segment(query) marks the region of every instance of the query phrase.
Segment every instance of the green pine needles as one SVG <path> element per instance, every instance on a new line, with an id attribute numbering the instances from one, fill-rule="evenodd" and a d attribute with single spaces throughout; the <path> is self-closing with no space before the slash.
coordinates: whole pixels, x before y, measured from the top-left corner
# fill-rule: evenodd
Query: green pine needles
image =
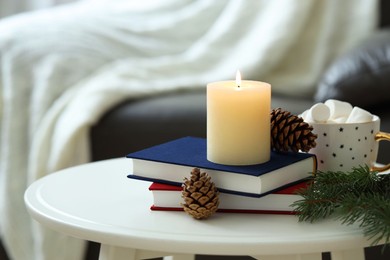
<path id="1" fill-rule="evenodd" d="M 306 189 L 302 189 L 298 192 L 304 199 L 295 202 L 292 206 L 298 213 L 299 221 L 314 221 L 332 216 L 342 221 L 343 224 L 348 224 L 358 223 L 367 237 L 373 241 L 373 245 L 383 241 L 387 245 L 390 241 L 390 174 L 378 174 L 378 172 L 371 172 L 368 166 L 361 166 L 352 169 L 350 172 L 317 172 L 312 183 Z"/>

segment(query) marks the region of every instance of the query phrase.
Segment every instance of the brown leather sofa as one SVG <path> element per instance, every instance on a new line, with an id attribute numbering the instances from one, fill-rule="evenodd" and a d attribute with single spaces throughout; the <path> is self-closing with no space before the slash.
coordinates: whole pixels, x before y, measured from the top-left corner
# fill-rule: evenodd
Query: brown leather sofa
<path id="1" fill-rule="evenodd" d="M 91 137 L 93 160 L 99 160 L 123 156 L 131 152 L 183 136 L 206 136 L 206 90 L 200 90 L 175 92 L 156 96 L 150 96 L 146 98 L 126 101 L 109 111 L 91 130 Z M 281 107 L 297 115 L 310 107 L 315 103 L 324 101 L 331 98 L 347 101 L 353 105 L 361 107 L 381 117 L 381 130 L 390 132 L 390 29 L 383 28 L 367 41 L 334 62 L 324 74 L 317 86 L 316 94 L 309 98 L 302 98 L 283 96 L 272 93 L 272 108 Z M 383 163 L 390 162 L 390 144 L 382 142 L 380 146 L 379 161 Z"/>

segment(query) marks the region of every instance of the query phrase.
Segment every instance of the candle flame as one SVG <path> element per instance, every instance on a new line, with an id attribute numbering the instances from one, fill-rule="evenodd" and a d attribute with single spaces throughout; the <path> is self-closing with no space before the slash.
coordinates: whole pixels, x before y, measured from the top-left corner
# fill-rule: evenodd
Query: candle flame
<path id="1" fill-rule="evenodd" d="M 239 70 L 237 70 L 236 75 L 236 83 L 237 87 L 240 87 L 241 85 L 241 74 Z"/>

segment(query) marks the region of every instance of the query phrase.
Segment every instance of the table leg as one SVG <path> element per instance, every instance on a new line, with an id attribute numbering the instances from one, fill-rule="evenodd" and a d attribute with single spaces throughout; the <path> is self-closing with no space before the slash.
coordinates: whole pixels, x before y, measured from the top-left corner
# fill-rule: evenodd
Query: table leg
<path id="1" fill-rule="evenodd" d="M 287 255 L 273 255 L 255 256 L 251 256 L 254 258 L 260 260 L 321 260 L 322 258 L 322 254 L 320 253 L 313 253 L 309 254 L 305 254 Z"/>
<path id="2" fill-rule="evenodd" d="M 164 260 L 194 260 L 196 256 L 188 254 L 172 254 L 167 252 L 163 252 L 144 250 L 140 250 L 129 248 L 120 247 L 107 245 L 102 244 L 100 248 L 99 260 L 134 260 L 154 258 L 160 257 L 164 257 Z"/>
<path id="3" fill-rule="evenodd" d="M 99 260 L 135 260 L 136 258 L 136 251 L 135 249 L 119 247 L 102 244 L 100 248 L 99 256 Z"/>
<path id="4" fill-rule="evenodd" d="M 162 259 L 167 260 L 195 260 L 195 255 L 183 254 L 176 254 L 174 255 L 170 256 L 166 256 Z"/>
<path id="5" fill-rule="evenodd" d="M 331 252 L 331 259 L 334 260 L 364 260 L 365 258 L 364 252 L 364 248 L 357 248 L 359 249 L 348 250 Z"/>

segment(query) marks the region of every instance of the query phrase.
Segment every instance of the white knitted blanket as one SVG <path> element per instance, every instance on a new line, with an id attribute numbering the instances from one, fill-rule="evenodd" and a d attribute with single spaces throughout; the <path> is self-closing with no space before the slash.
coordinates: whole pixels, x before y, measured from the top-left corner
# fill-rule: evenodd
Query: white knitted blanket
<path id="1" fill-rule="evenodd" d="M 90 161 L 89 141 L 88 136 L 90 127 L 109 109 L 125 99 L 135 98 L 188 88 L 204 88 L 207 82 L 234 78 L 236 70 L 240 68 L 244 79 L 260 80 L 272 83 L 273 91 L 290 95 L 309 95 L 313 93 L 315 84 L 325 67 L 336 57 L 369 35 L 376 23 L 376 1 L 366 0 L 323 1 L 301 0 L 257 0 L 211 1 L 207 0 L 117 1 L 82 2 L 58 8 L 12 17 L 0 21 L 0 214 L 0 229 L 3 243 L 12 259 L 81 259 L 84 244 L 79 241 L 41 228 L 33 222 L 26 211 L 23 200 L 23 193 L 29 183 L 56 170 Z"/>

